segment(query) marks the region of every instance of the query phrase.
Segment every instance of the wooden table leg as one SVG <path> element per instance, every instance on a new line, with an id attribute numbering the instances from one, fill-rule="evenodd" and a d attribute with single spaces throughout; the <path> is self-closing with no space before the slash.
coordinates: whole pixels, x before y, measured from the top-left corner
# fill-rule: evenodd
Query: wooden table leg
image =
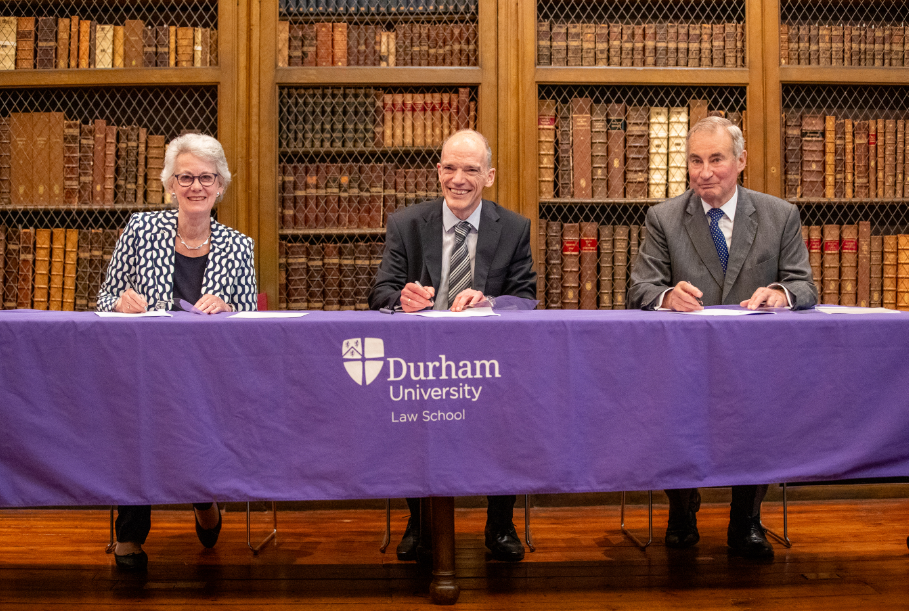
<path id="1" fill-rule="evenodd" d="M 460 589 L 455 576 L 454 548 L 454 497 L 433 497 L 431 501 L 432 505 L 431 515 L 432 523 L 433 551 L 433 580 L 430 586 L 430 592 L 433 603 L 453 605 L 459 597 Z"/>

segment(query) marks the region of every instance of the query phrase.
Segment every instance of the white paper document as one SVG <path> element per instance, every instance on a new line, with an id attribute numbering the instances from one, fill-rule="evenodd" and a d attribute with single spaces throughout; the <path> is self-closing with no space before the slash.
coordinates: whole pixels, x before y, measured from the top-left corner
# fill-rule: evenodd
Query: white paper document
<path id="1" fill-rule="evenodd" d="M 428 310 L 411 313 L 411 315 L 435 318 L 462 318 L 477 317 L 500 316 L 493 311 L 491 307 L 482 307 L 480 308 L 468 308 L 461 312 L 442 311 Z"/>
<path id="2" fill-rule="evenodd" d="M 154 310 L 150 311 L 137 313 L 102 312 L 96 312 L 94 313 L 100 317 L 121 318 L 153 317 L 172 317 L 172 314 L 162 310 Z"/>
<path id="3" fill-rule="evenodd" d="M 677 312 L 680 314 L 699 316 L 741 316 L 767 314 L 775 314 L 776 312 L 769 310 L 725 309 L 714 309 L 706 308 L 700 311 L 684 312 Z"/>
<path id="4" fill-rule="evenodd" d="M 899 314 L 899 311 L 880 307 L 870 308 L 862 307 L 840 306 L 816 306 L 815 309 L 827 314 Z"/>
<path id="5" fill-rule="evenodd" d="M 308 314 L 308 312 L 267 311 L 257 312 L 250 311 L 248 312 L 240 312 L 231 315 L 227 318 L 256 319 L 295 318 L 299 318 Z"/>

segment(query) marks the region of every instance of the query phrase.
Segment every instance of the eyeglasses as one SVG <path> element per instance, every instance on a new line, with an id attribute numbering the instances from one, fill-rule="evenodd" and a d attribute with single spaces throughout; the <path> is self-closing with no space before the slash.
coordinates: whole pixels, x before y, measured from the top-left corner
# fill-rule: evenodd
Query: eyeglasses
<path id="1" fill-rule="evenodd" d="M 196 179 L 198 179 L 201 186 L 206 187 L 212 186 L 215 182 L 219 174 L 215 173 L 204 173 L 197 176 L 191 174 L 186 173 L 174 175 L 174 177 L 179 185 L 184 188 L 192 186 Z"/>

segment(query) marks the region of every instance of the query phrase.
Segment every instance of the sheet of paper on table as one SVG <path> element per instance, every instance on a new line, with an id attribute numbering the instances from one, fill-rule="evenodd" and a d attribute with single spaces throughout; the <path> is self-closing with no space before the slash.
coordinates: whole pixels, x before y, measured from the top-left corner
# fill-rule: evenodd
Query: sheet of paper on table
<path id="1" fill-rule="evenodd" d="M 749 310 L 745 308 L 737 309 L 724 309 L 707 307 L 701 310 L 689 312 L 677 312 L 675 313 L 696 316 L 706 316 L 710 317 L 723 316 L 744 316 L 749 315 L 772 314 L 777 313 L 770 309 Z M 660 308 L 658 311 L 673 311 L 666 309 Z"/>
<path id="2" fill-rule="evenodd" d="M 248 311 L 250 312 L 240 312 L 231 315 L 227 318 L 256 319 L 295 318 L 303 317 L 309 313 L 307 312 L 268 311 L 258 312 Z"/>
<path id="3" fill-rule="evenodd" d="M 151 317 L 172 317 L 172 314 L 162 310 L 154 310 L 150 311 L 137 313 L 102 312 L 95 312 L 99 317 L 124 318 Z"/>
<path id="4" fill-rule="evenodd" d="M 434 318 L 463 318 L 476 317 L 501 316 L 494 312 L 491 307 L 482 307 L 480 308 L 468 308 L 461 312 L 427 310 L 411 313 L 413 315 Z"/>
<path id="5" fill-rule="evenodd" d="M 899 314 L 899 311 L 880 307 L 871 308 L 865 307 L 843 306 L 816 306 L 815 309 L 827 314 Z"/>

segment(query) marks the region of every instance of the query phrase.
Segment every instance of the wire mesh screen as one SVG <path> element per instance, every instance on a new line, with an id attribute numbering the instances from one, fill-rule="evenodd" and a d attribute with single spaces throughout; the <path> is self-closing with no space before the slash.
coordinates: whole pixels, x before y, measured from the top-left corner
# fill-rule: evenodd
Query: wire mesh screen
<path id="1" fill-rule="evenodd" d="M 537 3 L 537 65 L 567 66 L 704 67 L 732 68 L 745 67 L 745 0 L 687 1 L 638 1 L 596 2 L 574 0 L 553 2 L 541 1 Z"/>
<path id="2" fill-rule="evenodd" d="M 905 23 L 909 17 L 909 3 L 904 1 L 882 2 L 869 2 L 865 0 L 854 0 L 819 2 L 784 1 L 780 5 L 780 64 L 785 65 L 860 66 L 904 66 L 906 55 Z"/>
<path id="3" fill-rule="evenodd" d="M 304 275 L 288 257 L 278 306 L 294 309 L 345 309 L 364 306 L 364 299 L 351 304 L 349 295 L 341 301 L 336 294 L 337 284 L 326 275 L 335 268 L 310 264 L 317 255 L 328 257 L 337 251 L 383 243 L 386 218 L 394 211 L 441 195 L 436 169 L 443 141 L 460 128 L 475 128 L 477 120 L 477 88 L 377 88 L 355 87 L 342 88 L 286 87 L 279 88 L 279 153 L 277 213 L 280 217 L 280 235 L 296 261 L 302 257 L 309 261 L 306 299 L 299 284 Z M 293 245 L 319 246 L 304 256 Z M 366 287 L 367 295 L 374 276 L 368 275 Z M 315 277 L 316 272 L 323 274 L 322 281 Z M 322 301 L 312 296 L 321 293 Z M 381 260 L 381 248 L 376 256 Z"/>
<path id="4" fill-rule="evenodd" d="M 218 65 L 218 0 L 195 0 L 188 2 L 125 3 L 120 0 L 84 0 L 80 2 L 40 2 L 21 0 L 9 0 L 0 4 L 0 70 L 179 67 L 201 67 Z"/>
<path id="5" fill-rule="evenodd" d="M 642 240 L 647 206 L 684 193 L 688 189 L 685 141 L 689 126 L 709 115 L 722 115 L 744 128 L 746 90 L 736 87 L 547 86 L 539 86 L 538 152 L 539 172 L 538 298 L 547 308 L 624 309 L 628 275 Z"/>
<path id="6" fill-rule="evenodd" d="M 282 0 L 279 6 L 280 16 L 278 35 L 278 66 L 478 66 L 477 0 Z"/>
<path id="7" fill-rule="evenodd" d="M 201 132 L 217 137 L 217 89 L 213 87 L 35 89 L 0 89 L 0 252 L 4 253 L 3 291 L 5 308 L 68 309 L 92 309 L 119 232 L 133 211 L 161 209 L 167 204 L 160 178 L 166 143 L 183 132 Z"/>

